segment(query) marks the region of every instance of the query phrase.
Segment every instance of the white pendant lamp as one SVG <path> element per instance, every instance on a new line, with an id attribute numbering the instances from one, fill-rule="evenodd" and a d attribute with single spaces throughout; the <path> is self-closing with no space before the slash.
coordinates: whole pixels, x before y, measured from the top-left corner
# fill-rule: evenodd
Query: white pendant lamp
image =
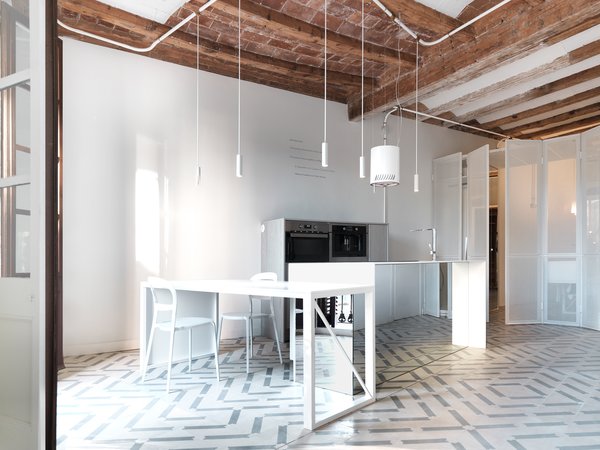
<path id="1" fill-rule="evenodd" d="M 324 0 L 324 136 L 322 144 L 321 163 L 322 167 L 328 167 L 328 156 L 327 129 L 327 0 Z"/>
<path id="2" fill-rule="evenodd" d="M 371 168 L 370 183 L 372 186 L 385 187 L 398 185 L 400 181 L 400 150 L 398 146 L 394 145 L 387 145 L 387 120 L 390 114 L 398 110 L 398 107 L 395 107 L 385 115 L 383 125 L 383 145 L 378 146 L 371 148 Z"/>
<path id="3" fill-rule="evenodd" d="M 243 175 L 242 165 L 241 142 L 241 0 L 238 0 L 238 122 L 238 140 L 237 144 L 236 165 L 236 177 L 241 178 Z"/>

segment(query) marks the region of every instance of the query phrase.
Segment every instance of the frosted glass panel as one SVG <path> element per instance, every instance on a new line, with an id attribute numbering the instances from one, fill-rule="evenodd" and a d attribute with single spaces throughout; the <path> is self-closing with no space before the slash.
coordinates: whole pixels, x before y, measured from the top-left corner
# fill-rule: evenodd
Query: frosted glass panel
<path id="1" fill-rule="evenodd" d="M 581 185 L 582 189 L 582 224 L 583 254 L 582 261 L 583 285 L 582 326 L 600 330 L 600 126 L 582 134 L 582 165 L 581 169 L 582 175 Z"/>
<path id="2" fill-rule="evenodd" d="M 437 255 L 439 260 L 461 260 L 462 238 L 461 222 L 462 200 L 462 157 L 461 152 L 433 160 L 434 192 L 434 203 L 433 224 L 437 231 Z"/>
<path id="3" fill-rule="evenodd" d="M 547 253 L 573 254 L 577 253 L 577 224 L 576 220 L 577 208 L 577 157 L 579 145 L 579 136 L 549 140 L 544 142 L 547 184 L 546 189 L 547 221 Z"/>
<path id="4" fill-rule="evenodd" d="M 600 331 L 600 254 L 593 256 L 583 256 L 583 294 L 582 317 L 582 326 L 595 329 Z"/>
<path id="5" fill-rule="evenodd" d="M 536 255 L 540 254 L 539 242 L 540 232 L 539 219 L 541 184 L 541 167 L 542 141 L 508 141 L 506 151 L 507 164 L 506 181 L 507 196 L 506 227 L 509 255 Z"/>
<path id="6" fill-rule="evenodd" d="M 596 128 L 592 130 L 582 134 L 582 166 L 583 226 L 583 254 L 600 254 L 600 128 Z"/>
<path id="7" fill-rule="evenodd" d="M 488 255 L 488 237 L 489 231 L 488 227 L 489 215 L 489 146 L 486 145 L 468 154 L 467 159 L 467 194 L 468 226 L 467 235 L 468 239 L 467 244 L 467 253 L 468 259 L 487 259 Z"/>
<path id="8" fill-rule="evenodd" d="M 506 148 L 506 235 L 507 255 L 505 271 L 506 275 L 506 318 L 508 323 L 539 322 L 541 318 L 540 264 L 541 258 L 541 216 L 540 211 L 543 204 L 541 163 L 542 141 L 508 141 Z"/>
<path id="9" fill-rule="evenodd" d="M 539 257 L 535 256 L 527 257 L 517 256 L 519 257 L 509 257 L 507 261 L 507 265 L 510 269 L 509 281 L 507 293 L 506 319 L 507 323 L 535 323 L 541 321 L 539 302 L 540 295 L 539 290 L 540 282 Z"/>
<path id="10" fill-rule="evenodd" d="M 549 258 L 546 267 L 546 290 L 545 295 L 546 303 L 544 321 L 554 323 L 569 325 L 578 325 L 578 301 L 577 290 L 578 266 L 576 258 L 568 259 L 559 259 Z"/>

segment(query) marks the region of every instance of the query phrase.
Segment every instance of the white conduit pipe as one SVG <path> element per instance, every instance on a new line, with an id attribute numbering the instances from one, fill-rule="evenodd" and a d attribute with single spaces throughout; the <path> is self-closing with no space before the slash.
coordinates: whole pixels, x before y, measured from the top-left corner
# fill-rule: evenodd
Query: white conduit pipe
<path id="1" fill-rule="evenodd" d="M 510 136 L 495 132 L 483 129 L 444 118 L 417 111 L 407 108 L 399 106 L 400 112 L 404 111 L 421 116 L 438 120 L 450 123 L 455 125 L 472 129 L 485 133 L 501 137 L 507 139 L 512 139 Z"/>
<path id="2" fill-rule="evenodd" d="M 410 29 L 384 5 L 378 0 L 373 0 L 374 3 L 389 17 L 413 38 L 418 40 L 421 45 L 428 46 L 433 46 L 440 43 L 460 31 L 471 25 L 487 15 L 513 0 L 504 0 L 453 30 L 438 39 L 434 41 L 426 41 L 419 39 L 415 32 Z"/>
<path id="3" fill-rule="evenodd" d="M 132 51 L 141 53 L 150 52 L 159 44 L 195 17 L 197 13 L 191 13 L 189 16 L 182 20 L 182 21 L 166 32 L 157 39 L 149 46 L 143 48 L 135 47 L 94 34 L 70 26 L 65 24 L 59 20 L 56 21 L 61 27 L 77 34 L 95 39 L 116 46 Z M 218 0 L 209 0 L 200 7 L 198 12 L 202 12 Z"/>

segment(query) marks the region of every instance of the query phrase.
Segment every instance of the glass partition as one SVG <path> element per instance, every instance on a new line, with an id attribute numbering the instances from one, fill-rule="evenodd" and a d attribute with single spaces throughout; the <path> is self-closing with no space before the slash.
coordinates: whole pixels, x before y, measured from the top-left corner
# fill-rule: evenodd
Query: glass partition
<path id="1" fill-rule="evenodd" d="M 582 254 L 582 325 L 589 328 L 600 330 L 600 127 L 581 134 L 581 188 Z"/>
<path id="2" fill-rule="evenodd" d="M 506 323 L 533 323 L 541 321 L 541 248 L 540 221 L 542 182 L 541 162 L 542 158 L 542 141 L 514 141 L 507 141 L 506 152 L 506 315 Z"/>
<path id="3" fill-rule="evenodd" d="M 579 136 L 570 136 L 544 141 L 545 181 L 545 243 L 544 322 L 565 325 L 580 325 L 580 311 L 579 266 L 577 238 L 577 195 Z"/>
<path id="4" fill-rule="evenodd" d="M 462 153 L 457 153 L 433 160 L 433 187 L 434 191 L 433 200 L 433 225 L 437 232 L 437 260 L 462 260 L 462 219 L 461 215 L 462 207 Z"/>

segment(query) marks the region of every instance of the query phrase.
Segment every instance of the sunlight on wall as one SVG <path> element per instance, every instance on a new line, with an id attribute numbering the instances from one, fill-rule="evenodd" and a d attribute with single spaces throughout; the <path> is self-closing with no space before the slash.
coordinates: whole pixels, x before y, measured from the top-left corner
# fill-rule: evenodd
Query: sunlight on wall
<path id="1" fill-rule="evenodd" d="M 154 273 L 158 273 L 160 268 L 160 207 L 158 173 L 149 170 L 139 169 L 136 172 L 135 191 L 135 245 L 136 261 L 144 267 L 147 271 Z"/>

